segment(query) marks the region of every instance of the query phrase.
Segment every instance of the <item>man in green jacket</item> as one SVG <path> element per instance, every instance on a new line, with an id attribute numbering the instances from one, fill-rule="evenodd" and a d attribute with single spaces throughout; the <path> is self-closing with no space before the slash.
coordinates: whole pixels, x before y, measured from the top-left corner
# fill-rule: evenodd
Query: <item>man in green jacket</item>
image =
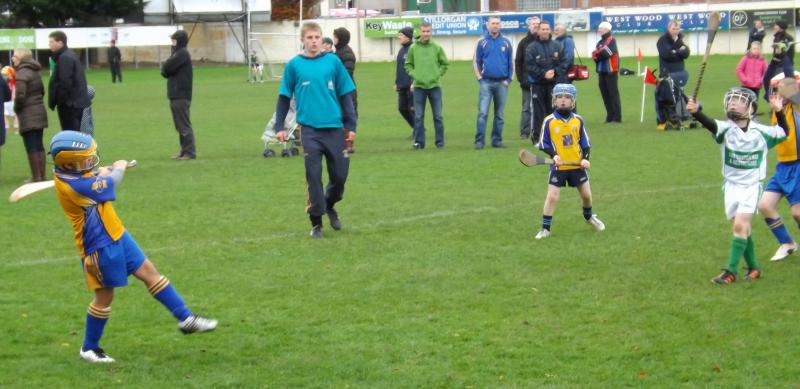
<path id="1" fill-rule="evenodd" d="M 442 48 L 430 39 L 432 34 L 432 25 L 428 22 L 423 22 L 420 27 L 420 38 L 409 48 L 405 63 L 405 69 L 413 81 L 412 87 L 415 115 L 414 121 L 415 139 L 413 149 L 419 150 L 425 148 L 425 135 L 424 118 L 426 99 L 430 100 L 432 110 L 434 118 L 435 132 L 435 144 L 438 149 L 444 147 L 444 127 L 442 113 L 442 95 L 439 80 L 445 73 L 448 67 L 448 60 Z"/>

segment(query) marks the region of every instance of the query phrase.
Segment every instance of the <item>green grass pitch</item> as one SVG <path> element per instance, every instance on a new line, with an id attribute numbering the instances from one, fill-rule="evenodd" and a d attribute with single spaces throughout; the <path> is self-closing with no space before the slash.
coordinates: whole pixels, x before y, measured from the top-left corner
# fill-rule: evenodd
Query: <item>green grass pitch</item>
<path id="1" fill-rule="evenodd" d="M 708 282 L 726 263 L 732 231 L 722 205 L 720 151 L 705 129 L 670 132 L 655 132 L 651 85 L 647 89 L 646 120 L 640 124 L 641 77 L 620 77 L 624 123 L 603 126 L 604 112 L 594 71 L 591 80 L 578 82 L 578 110 L 585 117 L 593 144 L 591 177 L 595 209 L 608 228 L 597 234 L 583 220 L 576 190 L 564 190 L 555 214 L 551 239 L 535 241 L 547 184 L 547 167 L 525 168 L 516 159 L 518 148 L 532 145 L 518 139 L 520 90 L 516 82 L 510 89 L 505 132 L 506 149 L 472 150 L 478 94 L 469 63 L 455 62 L 443 80 L 446 148 L 411 151 L 410 130 L 396 111 L 393 63 L 357 65 L 360 123 L 345 199 L 338 207 L 345 229 L 337 233 L 327 227 L 324 241 L 309 240 L 302 157 L 263 159 L 260 135 L 275 106 L 278 83 L 248 84 L 244 67 L 197 67 L 195 73 L 192 113 L 199 159 L 177 163 L 169 158 L 179 150 L 162 79 L 156 69 L 124 69 L 124 84 L 111 84 L 108 70 L 90 70 L 88 80 L 98 90 L 93 107 L 101 158 L 107 164 L 116 159 L 138 159 L 139 166 L 127 174 L 115 206 L 123 222 L 161 272 L 167 275 L 194 311 L 218 318 L 217 332 L 183 337 L 172 318 L 136 279 L 118 291 L 102 345 L 118 363 L 99 367 L 78 359 L 89 293 L 85 288 L 69 225 L 51 191 L 18 203 L 1 205 L 0 292 L 0 387 L 414 387 L 610 387 L 797 387 L 800 383 L 797 287 L 800 282 L 800 256 L 775 264 L 767 260 L 778 246 L 759 216 L 753 222 L 756 250 L 765 274 L 761 280 L 717 288 Z M 739 56 L 711 56 L 700 95 L 708 113 L 720 118 L 724 90 L 737 84 L 734 71 Z M 29 174 L 20 136 L 11 136 L 2 150 L 0 193 L 10 194 Z M 780 209 L 794 237 L 800 236 L 783 203 Z M 693 56 L 687 67 L 693 73 L 699 68 L 699 56 Z M 48 141 L 58 124 L 51 111 Z M 431 115 L 428 111 L 428 141 L 432 145 Z M 635 59 L 628 58 L 621 65 L 636 69 Z M 776 159 L 770 154 L 770 175 Z"/>

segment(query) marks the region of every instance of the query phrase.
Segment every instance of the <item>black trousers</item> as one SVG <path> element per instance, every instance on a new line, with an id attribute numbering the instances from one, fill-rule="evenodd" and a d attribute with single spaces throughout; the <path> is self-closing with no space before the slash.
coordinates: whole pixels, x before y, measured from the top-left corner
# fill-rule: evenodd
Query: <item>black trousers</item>
<path id="1" fill-rule="evenodd" d="M 305 166 L 308 195 L 308 205 L 306 211 L 312 217 L 321 217 L 338 202 L 342 200 L 349 171 L 349 159 L 346 153 L 344 134 L 341 129 L 318 129 L 303 125 L 301 135 L 305 158 Z M 329 182 L 323 191 L 322 176 L 322 160 L 324 156 L 326 162 Z"/>
<path id="2" fill-rule="evenodd" d="M 110 63 L 110 68 L 112 76 L 112 83 L 115 83 L 118 79 L 121 83 L 122 82 L 121 69 L 121 65 L 118 63 L 112 63 L 111 65 Z"/>
<path id="3" fill-rule="evenodd" d="M 56 108 L 60 123 L 62 131 L 70 130 L 73 131 L 80 131 L 80 126 L 83 110 L 82 108 L 77 108 L 69 107 L 58 105 Z"/>
<path id="4" fill-rule="evenodd" d="M 530 88 L 532 109 L 531 116 L 531 120 L 532 140 L 534 144 L 539 142 L 541 135 L 541 128 L 545 117 L 548 115 L 553 113 L 552 102 L 552 90 L 555 84 L 553 83 L 547 83 L 545 84 L 533 83 Z"/>
<path id="5" fill-rule="evenodd" d="M 414 123 L 414 115 L 413 110 L 414 106 L 413 99 L 413 94 L 410 90 L 410 88 L 401 88 L 397 91 L 398 97 L 398 110 L 403 118 L 404 118 L 412 129 L 413 133 Z"/>
<path id="6" fill-rule="evenodd" d="M 170 100 L 170 106 L 175 127 L 179 135 L 179 139 L 181 150 L 179 155 L 195 158 L 196 154 L 195 140 L 193 130 L 190 119 L 190 109 L 191 101 L 186 99 L 179 99 L 175 100 Z"/>
<path id="7" fill-rule="evenodd" d="M 599 88 L 602 96 L 606 111 L 606 122 L 621 122 L 621 108 L 620 97 L 618 87 L 618 73 L 609 74 L 606 73 L 602 74 L 598 74 Z"/>

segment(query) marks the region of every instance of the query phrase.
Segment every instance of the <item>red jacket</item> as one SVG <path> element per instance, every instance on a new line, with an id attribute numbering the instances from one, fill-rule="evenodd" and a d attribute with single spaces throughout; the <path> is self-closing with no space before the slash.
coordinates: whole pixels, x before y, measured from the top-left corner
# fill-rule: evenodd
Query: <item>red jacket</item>
<path id="1" fill-rule="evenodd" d="M 766 73 L 767 67 L 766 61 L 760 56 L 756 57 L 749 54 L 746 54 L 740 61 L 736 69 L 737 76 L 742 86 L 749 88 L 759 88 L 762 86 L 764 74 Z"/>

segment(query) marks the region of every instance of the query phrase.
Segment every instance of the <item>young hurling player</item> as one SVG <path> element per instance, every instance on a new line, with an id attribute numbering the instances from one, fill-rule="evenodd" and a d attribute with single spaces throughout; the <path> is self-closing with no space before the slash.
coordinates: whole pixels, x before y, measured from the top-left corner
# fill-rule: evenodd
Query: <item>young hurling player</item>
<path id="1" fill-rule="evenodd" d="M 547 195 L 544 203 L 542 229 L 536 234 L 535 239 L 544 239 L 550 236 L 553 215 L 559 198 L 561 188 L 567 185 L 577 188 L 581 198 L 584 219 L 597 231 L 602 231 L 606 228 L 604 224 L 592 210 L 592 197 L 587 170 L 590 166 L 589 155 L 591 144 L 585 126 L 583 118 L 573 112 L 577 96 L 577 89 L 572 84 L 555 84 L 552 93 L 552 101 L 554 112 L 545 118 L 542 128 L 542 140 L 539 148 L 552 157 L 554 163 L 551 168 Z"/>
<path id="2" fill-rule="evenodd" d="M 740 87 L 733 87 L 725 94 L 723 102 L 728 121 L 714 120 L 703 114 L 698 103 L 690 98 L 686 109 L 706 128 L 712 133 L 722 152 L 722 167 L 725 211 L 728 219 L 733 221 L 733 233 L 728 266 L 717 276 L 711 279 L 713 283 L 725 285 L 735 282 L 740 258 L 744 256 L 747 266 L 744 280 L 758 279 L 762 275 L 755 254 L 750 222 L 756 211 L 761 190 L 761 182 L 766 176 L 767 151 L 785 138 L 786 121 L 781 109 L 783 101 L 779 95 L 771 95 L 770 101 L 776 116 L 777 126 L 768 126 L 757 123 L 751 120 L 756 111 L 757 97 L 753 91 Z"/>
<path id="3" fill-rule="evenodd" d="M 355 86 L 341 61 L 334 55 L 327 54 L 321 51 L 321 27 L 315 23 L 305 23 L 301 30 L 304 53 L 296 56 L 286 65 L 281 84 L 276 111 L 276 136 L 279 141 L 285 141 L 288 135 L 283 126 L 292 98 L 296 98 L 297 114 L 297 123 L 303 126 L 301 136 L 305 157 L 306 180 L 308 187 L 308 203 L 307 209 L 312 227 L 309 235 L 316 240 L 323 237 L 322 216 L 327 213 L 332 229 L 339 230 L 343 227 L 334 206 L 342 199 L 349 168 L 349 162 L 345 141 L 355 140 L 356 118 L 352 97 Z M 329 178 L 327 189 L 322 186 L 322 156 L 326 159 Z M 346 131 L 346 139 L 342 129 Z"/>
<path id="4" fill-rule="evenodd" d="M 144 283 L 153 297 L 165 306 L 179 322 L 177 327 L 185 334 L 210 331 L 216 328 L 218 321 L 194 315 L 167 278 L 158 272 L 123 226 L 112 205 L 115 198 L 115 190 L 123 178 L 128 161 L 117 161 L 110 167 L 101 167 L 97 173 L 92 172 L 99 162 L 96 143 L 89 135 L 71 131 L 58 132 L 52 139 L 49 149 L 55 163 L 54 176 L 56 193 L 65 214 L 72 223 L 77 248 L 82 259 L 83 272 L 88 286 L 96 294 L 88 307 L 84 340 L 79 357 L 91 362 L 111 363 L 115 361 L 100 347 L 99 342 L 111 313 L 111 306 L 115 288 L 128 285 L 128 275 L 133 275 Z"/>
<path id="5" fill-rule="evenodd" d="M 777 209 L 778 202 L 785 196 L 790 205 L 793 219 L 800 225 L 800 181 L 800 167 L 798 150 L 797 123 L 797 105 L 786 99 L 782 108 L 777 110 L 782 112 L 787 124 L 783 127 L 786 133 L 786 140 L 776 146 L 778 160 L 773 177 L 769 181 L 759 203 L 759 210 L 764 216 L 766 223 L 780 244 L 779 248 L 771 259 L 773 261 L 781 261 L 797 250 L 797 245 L 790 235 Z M 780 82 L 786 87 L 793 87 L 798 82 L 793 78 L 785 78 Z M 777 124 L 777 115 L 773 114 L 772 121 L 773 125 Z"/>

